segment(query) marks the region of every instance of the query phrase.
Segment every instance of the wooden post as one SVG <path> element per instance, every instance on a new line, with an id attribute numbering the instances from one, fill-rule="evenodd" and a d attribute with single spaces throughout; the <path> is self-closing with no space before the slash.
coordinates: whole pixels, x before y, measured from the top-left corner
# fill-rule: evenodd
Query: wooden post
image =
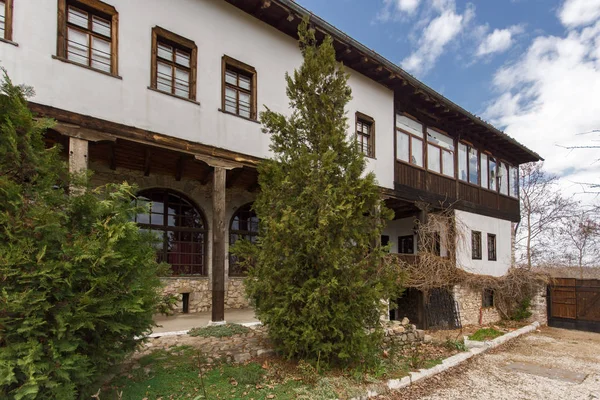
<path id="1" fill-rule="evenodd" d="M 79 175 L 85 174 L 88 168 L 88 142 L 89 141 L 73 137 L 69 137 L 69 173 Z M 75 195 L 80 194 L 85 190 L 77 183 L 70 185 L 70 193 Z"/>
<path id="2" fill-rule="evenodd" d="M 225 278 L 225 245 L 226 227 L 225 223 L 226 215 L 226 169 L 222 167 L 214 166 L 213 189 L 213 207 L 212 252 L 212 311 L 211 324 L 219 324 L 225 322 L 224 313 Z"/>

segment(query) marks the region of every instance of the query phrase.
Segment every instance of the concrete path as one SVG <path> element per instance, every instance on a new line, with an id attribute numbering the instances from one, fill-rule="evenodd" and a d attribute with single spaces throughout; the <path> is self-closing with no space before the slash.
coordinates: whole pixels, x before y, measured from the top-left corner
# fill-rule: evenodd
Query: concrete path
<path id="1" fill-rule="evenodd" d="M 153 330 L 153 334 L 159 333 L 185 331 L 195 327 L 203 327 L 207 326 L 211 319 L 211 312 L 202 312 L 204 313 L 182 314 L 167 317 L 163 316 L 156 316 L 155 321 L 160 325 Z M 236 323 L 240 324 L 245 323 L 254 323 L 258 322 L 253 309 L 247 308 L 249 309 L 237 309 L 225 310 L 225 320 L 229 323 Z"/>
<path id="2" fill-rule="evenodd" d="M 527 335 L 473 359 L 454 369 L 394 394 L 380 397 L 380 399 L 396 400 L 413 399 L 442 400 L 464 399 L 487 400 L 538 400 L 600 400 L 600 334 L 548 328 L 543 328 L 540 332 Z"/>

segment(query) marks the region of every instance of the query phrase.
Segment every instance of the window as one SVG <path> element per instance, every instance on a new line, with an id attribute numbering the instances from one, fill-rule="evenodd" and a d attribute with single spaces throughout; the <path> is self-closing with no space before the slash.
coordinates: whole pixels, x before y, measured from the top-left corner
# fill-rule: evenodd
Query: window
<path id="1" fill-rule="evenodd" d="M 508 195 L 508 184 L 509 178 L 508 167 L 506 163 L 500 162 L 499 164 L 498 171 L 498 175 L 499 189 L 500 193 L 504 195 Z"/>
<path id="2" fill-rule="evenodd" d="M 459 179 L 474 184 L 479 185 L 479 154 L 478 150 L 468 145 L 459 142 Z"/>
<path id="3" fill-rule="evenodd" d="M 398 253 L 403 254 L 414 254 L 414 238 L 413 234 L 408 236 L 402 236 L 398 238 Z"/>
<path id="4" fill-rule="evenodd" d="M 496 235 L 494 234 L 488 234 L 487 237 L 488 258 L 488 260 L 492 261 L 496 261 L 497 259 L 496 246 Z"/>
<path id="5" fill-rule="evenodd" d="M 256 120 L 256 70 L 252 67 L 224 55 L 223 59 L 222 108 L 225 112 L 237 115 L 246 118 Z"/>
<path id="6" fill-rule="evenodd" d="M 454 154 L 455 148 L 453 139 L 428 127 L 427 131 L 428 151 L 428 169 L 435 172 L 444 174 L 445 176 L 455 177 L 454 166 Z"/>
<path id="7" fill-rule="evenodd" d="M 166 262 L 170 264 L 174 275 L 196 275 L 207 276 L 207 270 L 205 261 L 206 249 L 206 225 L 204 217 L 200 210 L 182 196 L 170 191 L 158 189 L 139 192 L 137 202 L 151 202 L 150 213 L 142 213 L 137 215 L 135 220 L 139 225 L 141 229 L 155 233 L 157 240 L 157 257 L 159 262 Z"/>
<path id="8" fill-rule="evenodd" d="M 494 290 L 490 289 L 484 289 L 482 295 L 482 308 L 490 308 L 494 307 Z"/>
<path id="9" fill-rule="evenodd" d="M 423 167 L 423 140 L 424 136 L 423 131 L 423 126 L 418 122 L 403 115 L 397 114 L 396 119 L 397 147 L 397 159 L 422 167 Z"/>
<path id="10" fill-rule="evenodd" d="M 472 231 L 472 259 L 477 260 L 481 260 L 482 258 L 482 243 L 481 232 L 476 231 Z"/>
<path id="11" fill-rule="evenodd" d="M 481 166 L 481 186 L 486 189 L 488 189 L 489 185 L 488 168 L 488 156 L 485 154 L 481 153 L 481 162 L 480 160 Z"/>
<path id="12" fill-rule="evenodd" d="M 118 15 L 115 8 L 98 0 L 59 0 L 57 58 L 69 61 L 102 72 L 117 75 L 117 37 Z"/>
<path id="13" fill-rule="evenodd" d="M 0 38 L 10 41 L 12 41 L 12 33 L 13 11 L 13 0 L 0 0 Z"/>
<path id="14" fill-rule="evenodd" d="M 519 169 L 516 167 L 510 166 L 509 169 L 509 178 L 510 196 L 516 198 L 520 197 L 519 196 L 519 177 L 518 173 Z"/>
<path id="15" fill-rule="evenodd" d="M 259 227 L 259 221 L 257 215 L 252 209 L 250 203 L 238 209 L 234 214 L 230 223 L 229 238 L 230 247 L 239 240 L 247 240 L 253 243 L 255 243 L 258 237 Z M 238 262 L 237 258 L 231 254 L 229 256 L 229 276 L 244 276 L 247 272 Z"/>
<path id="16" fill-rule="evenodd" d="M 371 158 L 375 158 L 375 138 L 374 121 L 371 117 L 358 113 L 356 115 L 356 138 L 358 149 L 366 156 Z"/>
<path id="17" fill-rule="evenodd" d="M 497 190 L 497 165 L 495 160 L 490 157 L 489 160 L 489 189 L 495 191 Z"/>
<path id="18" fill-rule="evenodd" d="M 196 99 L 196 70 L 197 48 L 194 42 L 159 27 L 152 28 L 152 43 L 151 88 L 180 97 L 192 100 Z"/>

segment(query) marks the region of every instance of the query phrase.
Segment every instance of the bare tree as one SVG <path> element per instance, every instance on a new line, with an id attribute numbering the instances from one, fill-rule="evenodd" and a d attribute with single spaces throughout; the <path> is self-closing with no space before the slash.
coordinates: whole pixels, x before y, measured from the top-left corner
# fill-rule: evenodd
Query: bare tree
<path id="1" fill-rule="evenodd" d="M 517 230 L 516 246 L 524 255 L 527 265 L 531 268 L 534 258 L 545 257 L 554 253 L 552 249 L 552 237 L 560 222 L 571 215 L 576 203 L 572 199 L 564 197 L 558 187 L 558 177 L 544 172 L 543 163 L 528 163 L 520 166 L 521 221 Z"/>
<path id="2" fill-rule="evenodd" d="M 600 254 L 600 224 L 591 210 L 580 209 L 570 217 L 564 220 L 559 230 L 560 236 L 560 242 L 565 250 L 565 259 L 572 264 L 573 260 L 580 270 L 580 278 L 583 279 L 583 267 L 597 262 L 597 258 Z"/>

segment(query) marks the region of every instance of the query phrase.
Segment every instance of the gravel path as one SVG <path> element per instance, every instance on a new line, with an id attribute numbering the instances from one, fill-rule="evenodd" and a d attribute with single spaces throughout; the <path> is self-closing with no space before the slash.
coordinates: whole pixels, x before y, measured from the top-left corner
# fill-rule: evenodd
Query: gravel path
<path id="1" fill-rule="evenodd" d="M 469 399 L 494 400 L 536 399 L 553 400 L 573 400 L 577 399 L 590 400 L 600 399 L 600 334 L 548 328 L 543 328 L 541 331 L 527 335 L 469 361 L 461 366 L 393 395 L 379 398 L 391 400 L 418 399 L 436 400 Z M 525 364 L 534 368 L 558 368 L 574 373 L 587 375 L 581 384 L 507 369 L 506 366 L 515 362 Z"/>

